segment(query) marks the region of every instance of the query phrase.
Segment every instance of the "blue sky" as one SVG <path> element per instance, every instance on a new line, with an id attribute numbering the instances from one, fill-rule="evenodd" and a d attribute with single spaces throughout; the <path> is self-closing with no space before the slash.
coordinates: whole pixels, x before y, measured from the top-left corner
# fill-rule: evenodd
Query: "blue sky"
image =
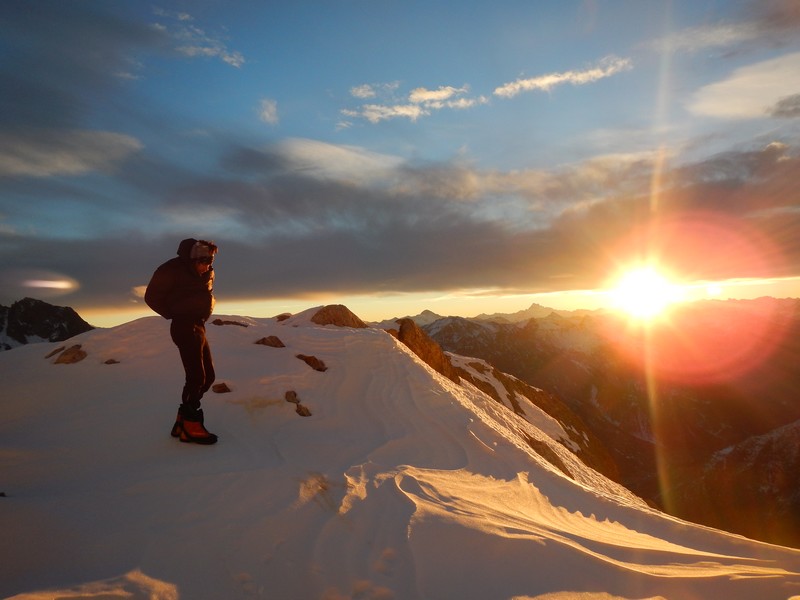
<path id="1" fill-rule="evenodd" d="M 800 130 L 800 5 L 795 1 L 590 1 L 396 2 L 392 1 L 248 2 L 62 2 L 5 0 L 0 8 L 0 303 L 31 295 L 71 306 L 103 323 L 148 313 L 140 294 L 155 267 L 172 256 L 183 237 L 212 238 L 219 246 L 216 292 L 222 311 L 264 316 L 321 303 L 345 303 L 367 320 L 414 314 L 426 308 L 446 315 L 518 310 L 534 302 L 565 308 L 593 307 L 615 273 L 637 262 L 651 261 L 683 283 L 733 296 L 798 295 L 800 217 L 797 179 Z"/>

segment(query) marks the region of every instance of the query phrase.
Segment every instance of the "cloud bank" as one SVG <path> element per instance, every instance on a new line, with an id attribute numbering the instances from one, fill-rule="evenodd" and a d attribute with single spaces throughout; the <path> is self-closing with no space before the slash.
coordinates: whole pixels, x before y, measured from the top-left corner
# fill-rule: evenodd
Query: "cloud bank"
<path id="1" fill-rule="evenodd" d="M 227 300 L 329 294 L 404 293 L 442 289 L 489 289 L 540 292 L 598 288 L 618 265 L 651 253 L 668 258 L 673 268 L 698 279 L 737 277 L 775 277 L 795 275 L 800 259 L 800 200 L 794 191 L 799 159 L 796 145 L 774 144 L 744 152 L 725 153 L 697 163 L 672 167 L 662 172 L 659 209 L 653 212 L 650 188 L 658 161 L 651 155 L 601 157 L 552 171 L 529 170 L 509 172 L 480 169 L 457 163 L 414 165 L 390 156 L 300 139 L 268 147 L 232 149 L 222 162 L 230 176 L 197 176 L 179 188 L 167 187 L 149 217 L 153 224 L 145 240 L 135 232 L 118 231 L 108 237 L 68 240 L 25 235 L 2 235 L 0 243 L 33 268 L 44 265 L 81 283 L 73 297 L 84 302 L 133 300 L 129 290 L 144 283 L 156 265 L 170 257 L 181 238 L 192 234 L 213 239 L 220 245 L 218 290 Z M 675 240 L 687 241 L 687 235 L 696 237 L 691 253 L 676 251 Z M 674 236 L 661 241 L 644 234 L 660 227 Z M 745 246 L 753 249 L 752 256 L 732 260 Z"/>

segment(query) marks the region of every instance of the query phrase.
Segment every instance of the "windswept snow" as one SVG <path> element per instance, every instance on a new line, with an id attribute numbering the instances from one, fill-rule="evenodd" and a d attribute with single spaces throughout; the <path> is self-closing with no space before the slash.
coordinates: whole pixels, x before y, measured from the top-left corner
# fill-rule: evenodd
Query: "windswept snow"
<path id="1" fill-rule="evenodd" d="M 733 599 L 785 600 L 800 592 L 800 551 L 769 545 L 679 521 L 649 508 L 631 493 L 588 468 L 553 439 L 558 424 L 545 414 L 533 426 L 470 385 L 458 385 L 434 372 L 385 331 L 313 325 L 305 313 L 286 320 L 222 317 L 249 325 L 207 326 L 219 380 L 233 391 L 205 396 L 206 425 L 221 438 L 214 447 L 183 444 L 169 436 L 183 374 L 164 319 L 149 317 L 110 329 L 94 330 L 68 341 L 81 344 L 89 357 L 74 365 L 56 365 L 45 357 L 57 344 L 25 346 L 1 354 L 0 478 L 0 596 L 17 600 L 93 598 L 175 599 L 400 600 Z M 292 389 L 312 416 L 301 417 L 284 397 Z M 314 370 L 295 355 L 317 356 L 328 368 L 323 372 Z M 273 348 L 253 343 L 273 334 L 287 347 Z"/>

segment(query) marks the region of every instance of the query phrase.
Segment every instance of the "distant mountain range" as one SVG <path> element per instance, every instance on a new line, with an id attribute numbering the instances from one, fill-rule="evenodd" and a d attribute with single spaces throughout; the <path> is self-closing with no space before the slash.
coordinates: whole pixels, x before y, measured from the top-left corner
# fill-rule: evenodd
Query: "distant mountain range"
<path id="1" fill-rule="evenodd" d="M 581 309 L 575 310 L 560 310 L 533 303 L 529 308 L 513 313 L 495 313 L 489 314 L 483 313 L 468 319 L 472 321 L 487 321 L 501 323 L 516 323 L 528 321 L 533 318 L 540 319 L 553 315 L 567 317 L 583 316 L 602 313 L 602 311 L 594 311 Z M 409 318 L 422 327 L 447 318 L 463 318 L 461 317 L 445 317 L 429 310 L 425 310 L 416 316 L 397 317 L 374 323 L 374 325 L 382 328 L 391 327 L 401 318 Z"/>
<path id="2" fill-rule="evenodd" d="M 553 314 L 566 317 L 579 316 L 590 314 L 596 314 L 602 311 L 594 311 L 582 309 L 574 310 L 560 310 L 533 303 L 528 309 L 506 314 L 505 313 L 481 314 L 473 319 L 477 320 L 516 323 L 534 318 L 540 319 L 548 317 Z"/>

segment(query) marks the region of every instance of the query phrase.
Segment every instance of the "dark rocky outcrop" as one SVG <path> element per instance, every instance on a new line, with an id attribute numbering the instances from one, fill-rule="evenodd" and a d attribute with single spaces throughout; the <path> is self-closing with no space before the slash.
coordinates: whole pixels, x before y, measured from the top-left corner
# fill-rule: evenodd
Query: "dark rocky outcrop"
<path id="1" fill-rule="evenodd" d="M 94 328 L 81 318 L 76 311 L 69 307 L 55 306 L 45 302 L 31 298 L 25 298 L 13 303 L 10 307 L 0 306 L 0 350 L 6 350 L 22 345 L 35 342 L 48 342 L 62 341 Z"/>
<path id="2" fill-rule="evenodd" d="M 327 370 L 327 367 L 324 362 L 316 357 L 302 354 L 297 354 L 296 357 L 301 360 L 302 360 L 312 368 L 317 371 L 323 372 Z"/>
<path id="3" fill-rule="evenodd" d="M 212 324 L 218 326 L 233 325 L 242 327 L 247 328 L 248 324 L 243 322 L 232 320 L 225 320 L 219 318 L 212 320 Z"/>
<path id="4" fill-rule="evenodd" d="M 396 335 L 397 339 L 405 345 L 430 367 L 456 383 L 460 383 L 460 377 L 440 346 L 434 341 L 410 318 L 398 319 L 399 330 L 390 332 Z"/>

